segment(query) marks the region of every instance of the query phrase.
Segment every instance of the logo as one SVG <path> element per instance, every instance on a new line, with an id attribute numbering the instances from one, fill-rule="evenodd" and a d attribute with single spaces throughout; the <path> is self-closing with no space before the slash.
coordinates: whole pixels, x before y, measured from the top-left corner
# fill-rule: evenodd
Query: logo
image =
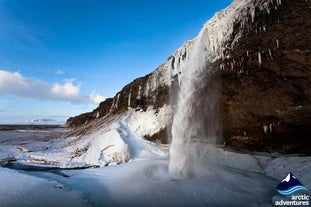
<path id="1" fill-rule="evenodd" d="M 309 206 L 309 196 L 307 188 L 291 173 L 287 173 L 289 174 L 278 184 L 276 188 L 278 192 L 281 195 L 274 196 L 272 200 L 275 207 L 276 206 Z"/>
<path id="2" fill-rule="evenodd" d="M 280 194 L 285 196 L 290 195 L 302 190 L 307 191 L 308 191 L 295 176 L 291 173 L 289 173 L 278 185 L 276 188 L 277 190 Z"/>

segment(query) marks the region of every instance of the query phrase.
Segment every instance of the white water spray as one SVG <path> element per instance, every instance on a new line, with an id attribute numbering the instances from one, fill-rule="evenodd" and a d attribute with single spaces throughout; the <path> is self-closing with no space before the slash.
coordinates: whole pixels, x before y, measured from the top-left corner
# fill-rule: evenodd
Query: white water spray
<path id="1" fill-rule="evenodd" d="M 206 44 L 204 44 L 205 31 L 203 30 L 195 41 L 190 57 L 186 64 L 186 69 L 181 83 L 176 110 L 174 116 L 172 128 L 172 140 L 170 148 L 170 157 L 169 172 L 175 176 L 185 178 L 190 177 L 194 172 L 195 165 L 199 162 L 201 157 L 205 154 L 205 150 L 204 146 L 209 143 L 214 144 L 217 137 L 221 130 L 216 114 L 218 101 L 217 92 L 219 82 L 214 80 L 213 75 L 209 67 L 213 67 L 206 58 Z"/>
<path id="2" fill-rule="evenodd" d="M 170 157 L 169 172 L 174 176 L 185 178 L 191 177 L 195 172 L 195 167 L 205 159 L 207 151 L 207 144 L 215 144 L 216 138 L 220 137 L 222 132 L 219 117 L 220 115 L 219 110 L 220 82 L 213 73 L 220 67 L 215 63 L 223 58 L 225 48 L 233 48 L 234 44 L 237 43 L 241 35 L 239 32 L 233 36 L 233 26 L 234 22 L 239 21 L 243 27 L 251 23 L 255 13 L 254 13 L 257 2 L 250 0 L 235 0 L 228 8 L 218 13 L 209 21 L 204 26 L 197 38 L 193 41 L 194 43 L 186 64 L 184 74 L 182 78 L 172 126 L 172 139 L 170 147 Z M 226 45 L 231 37 L 231 45 Z"/>

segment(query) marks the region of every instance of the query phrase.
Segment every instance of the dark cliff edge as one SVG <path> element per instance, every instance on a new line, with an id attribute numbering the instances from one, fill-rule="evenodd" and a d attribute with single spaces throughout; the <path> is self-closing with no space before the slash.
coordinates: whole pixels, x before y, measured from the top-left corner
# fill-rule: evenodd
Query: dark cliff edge
<path id="1" fill-rule="evenodd" d="M 220 102 L 221 100 L 220 114 L 223 124 L 223 137 L 218 140 L 228 146 L 239 150 L 290 153 L 296 153 L 311 154 L 311 12 L 311 5 L 309 0 L 283 0 L 281 5 L 277 7 L 272 7 L 269 11 L 256 8 L 254 21 L 249 23 L 249 27 L 243 30 L 242 35 L 233 48 L 225 51 L 226 59 L 218 61 L 216 67 L 220 68 L 216 75 L 221 81 Z M 102 122 L 109 121 L 114 117 L 127 111 L 129 107 L 146 111 L 149 106 L 159 110 L 164 104 L 173 104 L 178 90 L 178 78 L 174 76 L 170 78 L 171 85 L 160 84 L 163 74 L 160 67 L 154 72 L 135 80 L 126 86 L 112 98 L 107 99 L 91 112 L 68 119 L 66 126 L 74 128 L 70 135 L 84 134 L 91 126 L 95 124 L 94 119 L 102 118 Z M 167 143 L 170 136 L 170 126 L 151 136 L 144 137 L 150 141 L 159 140 L 163 143 Z M 184 52 L 178 60 L 172 55 L 168 60 L 172 65 L 186 57 L 188 53 Z M 234 31 L 242 29 L 241 22 L 234 22 Z M 157 85 L 153 91 L 149 89 L 151 79 Z M 235 39 L 236 32 L 233 32 L 231 42 Z"/>

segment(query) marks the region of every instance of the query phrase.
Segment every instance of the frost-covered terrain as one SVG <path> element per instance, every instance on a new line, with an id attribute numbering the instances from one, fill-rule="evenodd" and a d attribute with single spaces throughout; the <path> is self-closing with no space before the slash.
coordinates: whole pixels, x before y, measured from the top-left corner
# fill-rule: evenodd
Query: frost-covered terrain
<path id="1" fill-rule="evenodd" d="M 272 197 L 277 195 L 276 186 L 288 172 L 292 172 L 307 188 L 311 189 L 311 157 L 301 157 L 293 155 L 283 156 L 276 154 L 245 154 L 231 151 L 220 146 L 205 145 L 206 152 L 204 162 L 194 164 L 191 179 L 180 179 L 169 173 L 168 169 L 169 161 L 168 146 L 145 141 L 140 135 L 149 132 L 140 130 L 144 120 L 148 120 L 150 124 L 150 130 L 157 125 L 159 118 L 153 113 L 147 114 L 132 110 L 126 116 L 122 116 L 108 125 L 107 127 L 83 137 L 63 137 L 65 129 L 53 129 L 0 131 L 0 154 L 2 165 L 10 168 L 0 167 L 0 176 L 1 180 L 0 191 L 0 203 L 4 206 L 134 206 L 254 206 L 270 206 Z M 85 168 L 92 167 L 85 169 L 70 169 L 73 168 Z"/>
<path id="2" fill-rule="evenodd" d="M 191 179 L 177 179 L 168 172 L 168 158 L 159 156 L 149 157 L 142 156 L 127 163 L 113 166 L 78 170 L 23 171 L 0 168 L 1 185 L 0 190 L 1 194 L 0 201 L 3 206 L 207 206 L 270 206 L 272 197 L 277 194 L 275 187 L 290 170 L 310 190 L 310 183 L 311 157 L 285 157 L 273 158 L 269 156 L 255 156 L 225 151 L 217 148 L 217 159 L 212 162 L 197 166 L 196 173 Z"/>

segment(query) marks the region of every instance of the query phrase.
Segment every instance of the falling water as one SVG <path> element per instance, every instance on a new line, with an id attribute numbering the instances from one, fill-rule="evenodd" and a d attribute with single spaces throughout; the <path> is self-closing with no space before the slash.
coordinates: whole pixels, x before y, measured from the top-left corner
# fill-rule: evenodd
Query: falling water
<path id="1" fill-rule="evenodd" d="M 212 73 L 213 69 L 213 66 L 207 58 L 206 53 L 206 31 L 203 30 L 196 39 L 189 58 L 186 64 L 185 72 L 182 79 L 176 107 L 172 127 L 172 140 L 170 148 L 170 157 L 169 172 L 175 176 L 183 178 L 191 177 L 194 172 L 195 165 L 200 162 L 205 153 L 206 144 L 214 144 L 220 132 L 220 127 L 218 115 L 218 96 L 219 82 Z"/>
<path id="2" fill-rule="evenodd" d="M 193 40 L 193 45 L 185 64 L 184 74 L 181 80 L 176 106 L 174 113 L 172 128 L 172 139 L 170 147 L 170 158 L 169 171 L 172 175 L 184 178 L 191 177 L 195 172 L 195 166 L 200 165 L 205 159 L 210 157 L 210 151 L 207 151 L 208 145 L 213 144 L 222 136 L 221 132 L 220 107 L 221 83 L 220 76 L 215 75 L 215 71 L 219 70 L 220 61 L 224 59 L 230 59 L 230 55 L 226 55 L 225 51 L 232 50 L 235 44 L 238 43 L 242 35 L 242 30 L 250 31 L 249 27 L 255 16 L 256 7 L 262 6 L 268 9 L 271 2 L 266 0 L 259 1 L 247 0 L 234 0 L 232 4 L 227 8 L 215 14 L 213 18 L 206 23 L 197 38 Z M 236 22 L 242 27 L 238 30 L 234 30 L 234 24 Z"/>

